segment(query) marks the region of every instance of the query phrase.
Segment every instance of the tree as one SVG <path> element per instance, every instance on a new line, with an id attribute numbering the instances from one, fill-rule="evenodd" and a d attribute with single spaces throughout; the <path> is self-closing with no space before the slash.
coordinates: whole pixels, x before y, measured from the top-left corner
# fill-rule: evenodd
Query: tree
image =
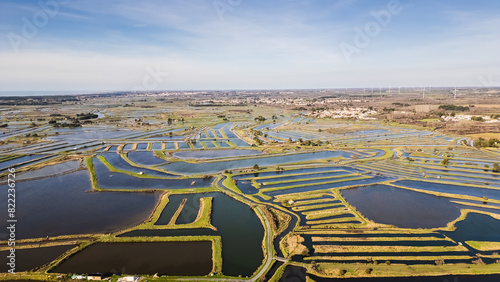
<path id="1" fill-rule="evenodd" d="M 255 164 L 253 167 L 254 170 L 259 170 L 260 168 L 258 164 Z"/>
<path id="2" fill-rule="evenodd" d="M 266 120 L 266 118 L 265 118 L 261 115 L 260 115 L 254 119 L 256 120 L 254 121 L 262 122 Z"/>
<path id="3" fill-rule="evenodd" d="M 167 124 L 170 125 L 171 125 L 173 121 L 172 118 L 169 117 L 167 120 Z"/>
<path id="4" fill-rule="evenodd" d="M 449 165 L 449 159 L 448 158 L 444 158 L 441 162 L 442 163 L 440 164 L 445 166 Z"/>
<path id="5" fill-rule="evenodd" d="M 493 172 L 500 172 L 500 165 L 498 163 L 494 163 L 493 166 L 493 170 L 492 168 Z"/>

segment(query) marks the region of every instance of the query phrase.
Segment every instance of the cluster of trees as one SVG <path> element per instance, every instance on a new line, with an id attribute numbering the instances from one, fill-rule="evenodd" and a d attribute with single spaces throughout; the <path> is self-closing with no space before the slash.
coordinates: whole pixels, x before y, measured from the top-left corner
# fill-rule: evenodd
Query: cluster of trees
<path id="1" fill-rule="evenodd" d="M 478 148 L 487 147 L 499 147 L 499 143 L 500 141 L 496 138 L 491 138 L 487 140 L 481 137 L 479 139 L 474 141 L 474 147 Z"/>
<path id="2" fill-rule="evenodd" d="M 263 135 L 263 132 L 259 130 L 251 130 L 251 133 L 255 136 L 262 136 L 266 137 L 264 133 Z"/>
<path id="3" fill-rule="evenodd" d="M 302 138 L 299 138 L 297 141 L 301 144 L 299 145 L 308 146 L 322 146 L 323 144 L 324 143 L 320 140 L 315 141 L 313 140 L 302 140 Z M 292 139 L 289 139 L 289 143 L 290 141 Z"/>
<path id="4" fill-rule="evenodd" d="M 37 138 L 38 137 L 42 137 L 40 136 L 36 133 L 31 134 L 29 133 L 25 135 L 27 138 L 32 137 Z"/>
<path id="5" fill-rule="evenodd" d="M 56 128 L 62 127 L 75 128 L 80 127 L 82 126 L 80 122 L 78 120 L 74 120 L 70 123 L 59 123 L 55 120 L 51 120 L 50 122 L 49 120 L 49 124 L 51 124 Z"/>
<path id="6" fill-rule="evenodd" d="M 439 109 L 441 109 L 449 111 L 469 111 L 470 109 L 470 108 L 466 106 L 448 105 L 441 105 L 440 104 Z"/>
<path id="7" fill-rule="evenodd" d="M 256 136 L 253 138 L 253 140 L 256 144 L 260 146 L 261 145 L 263 144 L 263 141 L 259 138 Z"/>
<path id="8" fill-rule="evenodd" d="M 23 105 L 42 105 L 61 104 L 65 102 L 77 102 L 79 101 L 78 97 L 62 95 L 60 96 L 29 96 L 31 97 L 22 96 L 0 97 L 0 105 L 12 105 L 16 106 Z"/>
<path id="9" fill-rule="evenodd" d="M 260 115 L 254 119 L 256 120 L 255 121 L 259 122 L 263 122 L 267 119 L 261 115 Z"/>
<path id="10" fill-rule="evenodd" d="M 498 163 L 494 163 L 492 166 L 492 171 L 495 172 L 500 172 L 500 165 Z M 489 170 L 489 165 L 487 164 L 484 165 L 484 169 L 485 171 Z"/>
<path id="11" fill-rule="evenodd" d="M 168 125 L 172 125 L 174 123 L 172 122 L 179 121 L 184 123 L 185 120 L 182 117 L 178 119 L 174 119 L 170 117 L 168 118 L 167 119 L 167 123 Z"/>
<path id="12" fill-rule="evenodd" d="M 76 117 L 63 116 L 60 114 L 52 114 L 49 116 L 54 117 L 47 123 L 49 124 L 56 128 L 62 127 L 75 128 L 80 127 L 83 125 L 79 122 L 82 121 L 86 121 L 83 123 L 91 123 L 90 119 L 93 119 L 98 118 L 98 115 L 93 113 L 80 113 L 75 116 Z M 64 120 L 62 119 L 66 119 L 71 122 L 57 122 L 60 120 Z M 36 124 L 33 125 L 36 126 Z"/>
<path id="13" fill-rule="evenodd" d="M 392 103 L 393 105 L 401 107 L 405 107 L 410 106 L 410 104 L 404 103 L 404 104 L 399 102 L 396 102 Z"/>
<path id="14" fill-rule="evenodd" d="M 77 114 L 76 117 L 77 120 L 85 120 L 98 118 L 98 115 L 97 114 L 89 113 L 79 113 L 81 114 Z"/>

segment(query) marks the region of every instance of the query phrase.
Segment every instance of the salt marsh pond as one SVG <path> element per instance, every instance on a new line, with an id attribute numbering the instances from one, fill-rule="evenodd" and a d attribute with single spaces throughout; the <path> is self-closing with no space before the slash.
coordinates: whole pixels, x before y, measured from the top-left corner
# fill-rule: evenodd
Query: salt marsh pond
<path id="1" fill-rule="evenodd" d="M 456 275 L 499 274 L 500 174 L 493 169 L 500 155 L 498 148 L 479 150 L 461 143 L 469 137 L 441 134 L 426 128 L 400 126 L 373 121 L 336 121 L 290 113 L 275 116 L 272 122 L 246 117 L 229 121 L 210 118 L 188 120 L 172 119 L 170 125 L 145 109 L 128 109 L 133 112 L 120 116 L 120 110 L 103 112 L 96 123 L 74 129 L 43 126 L 32 128 L 20 126 L 7 131 L 6 140 L 16 140 L 29 132 L 45 136 L 36 142 L 32 139 L 1 145 L 0 150 L 1 190 L 9 192 L 9 179 L 15 176 L 16 198 L 16 237 L 19 248 L 18 279 L 43 277 L 51 281 L 70 274 L 102 273 L 103 278 L 138 274 L 150 280 L 155 275 L 164 280 L 201 279 L 212 281 L 220 279 L 256 281 L 260 278 L 278 282 L 291 273 L 321 281 L 326 277 L 346 279 L 368 277 L 376 281 L 388 273 L 409 277 L 449 273 Z M 0 224 L 0 253 L 4 255 L 9 252 L 6 214 Z M 144 112 L 148 112 L 148 122 L 161 124 L 144 130 L 135 120 Z M 127 117 L 130 128 L 119 128 L 114 119 Z M 0 203 L 7 207 L 9 193 L 1 193 Z M 189 110 L 213 113 L 217 110 L 193 107 Z M 484 276 L 485 281 L 496 276 Z"/>

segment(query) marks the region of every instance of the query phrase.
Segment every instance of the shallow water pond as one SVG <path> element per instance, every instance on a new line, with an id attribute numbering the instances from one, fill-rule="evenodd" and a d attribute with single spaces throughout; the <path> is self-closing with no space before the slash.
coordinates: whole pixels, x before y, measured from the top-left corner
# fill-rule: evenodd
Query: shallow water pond
<path id="1" fill-rule="evenodd" d="M 137 230 L 120 236 L 120 237 L 135 236 L 178 236 L 201 235 L 218 235 L 222 236 L 223 273 L 227 275 L 236 276 L 240 275 L 245 276 L 250 276 L 261 265 L 263 258 L 262 242 L 264 234 L 264 229 L 260 220 L 252 209 L 248 206 L 220 192 L 195 194 L 177 195 L 171 195 L 169 198 L 172 203 L 180 203 L 183 198 L 187 198 L 189 203 L 193 203 L 201 197 L 213 197 L 212 224 L 219 230 L 215 231 L 208 229 L 191 229 L 169 230 Z M 167 223 L 171 217 L 171 212 L 162 213 L 160 220 Z M 174 204 L 172 210 L 177 208 L 179 206 Z M 167 204 L 166 209 L 170 209 Z"/>
<path id="2" fill-rule="evenodd" d="M 141 165 L 146 166 L 157 165 L 166 163 L 166 161 L 155 156 L 153 151 L 144 151 L 140 152 L 134 151 L 136 152 L 129 152 L 127 155 L 130 160 L 135 163 Z"/>
<path id="3" fill-rule="evenodd" d="M 412 188 L 420 189 L 430 191 L 455 194 L 465 195 L 479 197 L 487 197 L 491 199 L 495 199 L 500 200 L 500 189 L 495 190 L 491 189 L 483 188 L 471 187 L 460 185 L 445 184 L 429 182 L 422 181 L 402 180 L 393 183 L 396 185 Z"/>
<path id="4" fill-rule="evenodd" d="M 98 243 L 86 248 L 82 251 L 74 255 L 51 271 L 57 273 L 96 273 L 129 274 L 169 275 L 173 276 L 177 275 L 184 276 L 188 275 L 193 276 L 200 276 L 209 274 L 212 269 L 212 243 L 209 241 L 194 241 L 190 242 L 152 242 L 130 243 Z"/>
<path id="5" fill-rule="evenodd" d="M 97 176 L 99 187 L 107 189 L 128 189 L 132 190 L 151 189 L 174 189 L 193 188 L 210 187 L 211 185 L 212 179 L 191 178 L 189 179 L 165 179 L 143 178 L 135 177 L 127 174 L 114 172 L 110 172 L 108 168 L 98 159 L 93 159 L 95 169 Z"/>
<path id="6" fill-rule="evenodd" d="M 15 253 L 16 255 L 16 266 L 15 268 L 16 272 L 28 271 L 37 267 L 39 267 L 52 261 L 67 251 L 76 246 L 74 245 L 61 245 L 63 246 L 44 247 L 40 248 L 28 249 L 16 249 Z M 7 272 L 10 267 L 3 263 L 0 267 L 0 272 Z M 7 251 L 1 251 L 0 255 L 4 258 L 11 253 Z"/>
<path id="7" fill-rule="evenodd" d="M 210 174 L 215 173 L 229 169 L 235 169 L 239 168 L 252 167 L 256 164 L 260 166 L 264 166 L 297 162 L 308 161 L 327 158 L 340 157 L 338 156 L 350 157 L 350 154 L 342 151 L 323 151 L 319 152 L 275 156 L 237 160 L 213 162 L 201 163 L 195 164 L 183 162 L 178 162 L 172 163 L 162 166 L 165 170 L 182 174 Z"/>
<path id="8" fill-rule="evenodd" d="M 177 175 L 170 174 L 168 173 L 146 168 L 138 167 L 132 165 L 123 159 L 120 155 L 121 154 L 111 153 L 102 153 L 102 157 L 103 155 L 109 163 L 114 167 L 118 169 L 137 173 L 141 173 L 141 172 L 148 175 L 158 177 L 177 177 Z M 134 152 L 137 153 L 148 153 L 146 152 Z"/>
<path id="9" fill-rule="evenodd" d="M 459 206 L 450 202 L 449 199 L 412 191 L 385 185 L 372 185 L 374 186 L 361 187 L 350 189 L 340 190 L 345 199 L 366 217 L 378 223 L 388 224 L 403 228 L 427 228 L 444 227 L 449 222 L 460 216 L 460 210 Z"/>
<path id="10" fill-rule="evenodd" d="M 459 221 L 455 223 L 456 230 L 451 232 L 442 232 L 449 237 L 456 241 L 462 242 L 471 240 L 476 241 L 487 241 L 500 242 L 500 221 L 494 218 L 489 215 L 477 213 L 468 213 L 465 220 Z"/>
<path id="11" fill-rule="evenodd" d="M 73 161 L 67 161 L 62 163 L 46 166 L 36 170 L 32 170 L 21 173 L 18 177 L 18 180 L 27 180 L 35 178 L 51 176 L 66 173 L 81 168 L 80 160 L 75 160 Z"/>
<path id="12" fill-rule="evenodd" d="M 159 193 L 128 193 L 118 192 L 114 193 L 100 192 L 91 192 L 90 176 L 86 169 L 62 176 L 46 178 L 34 181 L 19 182 L 16 186 L 16 201 L 20 207 L 16 210 L 17 224 L 16 235 L 17 239 L 76 234 L 83 234 L 114 231 L 138 224 L 146 219 L 153 210 L 159 198 Z M 0 203 L 7 207 L 7 193 L 0 193 Z M 7 240 L 7 233 L 0 233 L 0 240 Z M 0 226 L 5 231 L 7 226 L 6 221 L 1 221 Z M 2 184 L 0 191 L 7 191 L 7 186 Z"/>
<path id="13" fill-rule="evenodd" d="M 245 156 L 258 155 L 263 153 L 255 150 L 235 149 L 230 149 L 226 150 L 203 150 L 191 151 L 175 152 L 172 156 L 183 159 L 208 159 L 221 158 L 230 157 Z"/>

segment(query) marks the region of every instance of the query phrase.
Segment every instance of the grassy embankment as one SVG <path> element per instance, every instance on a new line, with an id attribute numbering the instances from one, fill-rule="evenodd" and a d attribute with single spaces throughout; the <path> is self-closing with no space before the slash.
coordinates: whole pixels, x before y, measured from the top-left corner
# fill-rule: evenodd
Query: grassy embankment
<path id="1" fill-rule="evenodd" d="M 496 242 L 480 241 L 466 241 L 465 243 L 471 247 L 477 250 L 482 251 L 496 251 L 500 250 L 500 242 Z"/>
<path id="2" fill-rule="evenodd" d="M 483 274 L 491 274 L 500 273 L 500 268 L 498 264 L 481 265 L 469 264 L 455 264 L 433 265 L 404 265 L 400 264 L 396 265 L 378 264 L 371 264 L 367 265 L 359 264 L 327 263 L 318 263 L 315 269 L 310 269 L 309 272 L 320 277 L 340 277 L 344 278 L 365 277 L 399 277 L 432 276 L 448 275 Z"/>
<path id="3" fill-rule="evenodd" d="M 371 178 L 371 177 L 361 175 L 363 174 L 358 174 L 354 173 L 354 174 L 347 175 L 351 177 L 345 178 L 347 176 L 330 177 L 330 179 L 340 178 L 344 178 L 343 179 L 334 180 L 315 183 L 302 184 L 286 186 L 273 188 L 261 188 L 262 193 L 263 192 L 269 192 L 273 191 L 290 189 L 297 188 L 312 186 L 328 184 L 332 184 L 344 182 L 349 181 L 361 180 Z M 326 188 L 329 189 L 333 189 L 331 188 Z"/>
<path id="4" fill-rule="evenodd" d="M 185 229 L 208 228 L 214 230 L 218 229 L 211 224 L 211 219 L 212 205 L 213 197 L 205 197 L 200 199 L 200 205 L 197 216 L 192 223 L 184 224 L 175 224 L 176 221 L 184 206 L 186 202 L 186 199 L 183 199 L 183 201 L 170 220 L 168 224 L 164 225 L 155 225 L 164 209 L 169 202 L 169 196 L 172 194 L 166 193 L 162 195 L 162 196 L 157 206 L 148 220 L 144 223 L 133 228 L 127 231 L 133 230 L 152 229 Z"/>
<path id="5" fill-rule="evenodd" d="M 298 179 L 282 180 L 278 180 L 281 178 L 278 176 L 273 177 L 275 178 L 268 178 L 270 177 L 267 178 L 275 181 L 266 182 L 262 182 L 262 185 L 267 186 L 269 186 L 279 184 L 292 183 L 305 181 L 324 180 L 339 178 L 357 175 L 362 175 L 358 173 L 350 174 L 345 173 L 347 174 L 340 175 L 326 176 L 318 177 L 302 178 Z M 256 177 L 250 179 L 254 180 L 262 180 L 262 178 Z M 286 177 L 291 176 L 288 174 L 283 176 Z M 307 174 L 309 175 L 318 174 L 320 173 L 314 173 L 312 174 Z M 296 174 L 296 176 L 302 176 L 301 174 Z M 308 175 L 303 175 L 303 176 L 307 176 Z"/>
<path id="6" fill-rule="evenodd" d="M 189 236 L 167 237 L 116 237 L 114 234 L 102 236 L 98 240 L 82 242 L 80 245 L 65 253 L 50 263 L 39 269 L 37 272 L 46 273 L 68 259 L 73 255 L 79 252 L 93 244 L 98 243 L 130 243 L 153 242 L 175 242 L 204 241 L 208 241 L 212 242 L 212 254 L 213 266 L 212 273 L 222 273 L 222 251 L 221 236 Z"/>
<path id="7" fill-rule="evenodd" d="M 127 153 L 123 153 L 125 154 L 120 154 L 120 155 L 126 162 L 135 167 L 153 170 L 165 173 L 172 174 L 177 174 L 175 173 L 169 172 L 161 168 L 154 166 L 145 166 L 134 162 L 129 159 Z M 157 152 L 160 152 L 166 157 L 163 152 L 159 151 Z M 180 175 L 179 173 L 179 177 L 181 177 L 184 175 Z M 157 178 L 156 176 L 155 178 Z M 155 152 L 156 154 L 156 151 Z"/>
<path id="8" fill-rule="evenodd" d="M 273 233 L 273 238 L 277 237 L 280 234 L 287 228 L 291 220 L 291 216 L 279 210 L 265 206 L 261 206 L 261 208 L 270 223 Z"/>
<path id="9" fill-rule="evenodd" d="M 159 179 L 173 179 L 168 177 L 163 177 L 153 176 L 146 174 L 142 174 L 125 170 L 118 169 L 111 164 L 104 156 L 98 156 L 95 158 L 98 158 L 110 171 L 111 172 L 121 173 L 129 175 L 140 178 Z"/>
<path id="10" fill-rule="evenodd" d="M 172 189 L 173 190 L 165 189 L 136 189 L 132 190 L 128 189 L 104 189 L 98 186 L 97 175 L 95 171 L 95 168 L 93 164 L 93 157 L 86 157 L 85 160 L 86 166 L 90 173 L 90 177 L 93 190 L 98 191 L 102 191 L 125 192 L 146 192 L 166 190 L 170 191 L 173 194 L 197 193 L 204 193 L 218 191 L 218 189 L 212 186 L 204 188 L 194 188 Z M 172 179 L 170 178 L 159 178 L 162 179 Z M 217 181 L 217 177 L 216 179 L 215 181 Z"/>
<path id="11" fill-rule="evenodd" d="M 10 155 L 0 156 L 0 163 L 3 162 L 15 159 L 24 156 L 21 154 L 12 154 Z"/>
<path id="12" fill-rule="evenodd" d="M 383 245 L 376 246 L 354 245 L 345 246 L 341 245 L 313 245 L 316 254 L 325 253 L 349 253 L 372 252 L 374 253 L 381 252 L 395 253 L 395 255 L 403 255 L 404 253 L 415 252 L 466 252 L 469 250 L 463 246 L 395 246 L 389 245 L 381 246 Z"/>
<path id="13" fill-rule="evenodd" d="M 93 162 L 93 157 L 86 157 L 85 160 L 85 164 L 90 174 L 90 178 L 92 187 L 93 190 L 98 191 L 103 191 L 103 189 L 99 187 L 98 183 L 97 176 Z"/>

